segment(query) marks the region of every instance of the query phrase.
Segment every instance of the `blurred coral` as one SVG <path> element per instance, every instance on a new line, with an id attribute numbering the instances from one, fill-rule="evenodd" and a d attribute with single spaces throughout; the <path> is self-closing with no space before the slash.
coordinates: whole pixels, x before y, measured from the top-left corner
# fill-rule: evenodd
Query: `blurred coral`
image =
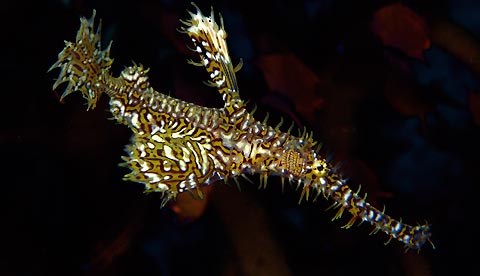
<path id="1" fill-rule="evenodd" d="M 175 201 L 172 201 L 169 206 L 175 214 L 178 219 L 183 222 L 192 222 L 200 218 L 203 214 L 209 203 L 211 190 L 215 187 L 213 186 L 202 186 L 203 198 L 201 199 L 190 193 L 179 194 Z"/>
<path id="2" fill-rule="evenodd" d="M 428 28 L 423 18 L 418 15 L 410 8 L 400 3 L 394 3 L 381 8 L 375 12 L 371 25 L 372 26 L 372 30 L 382 41 L 385 45 L 399 49 L 408 56 L 423 60 L 424 60 L 423 54 L 425 50 L 429 49 L 431 45 Z"/>
<path id="3" fill-rule="evenodd" d="M 238 72 L 241 94 L 262 105 L 258 112 L 269 112 L 271 121 L 284 117 L 286 128 L 291 120 L 313 131 L 336 161 L 346 160 L 341 170 L 365 191 L 376 206 L 388 205 L 388 211 L 407 220 L 424 216 L 431 222 L 436 251 L 404 253 L 402 248 L 370 237 L 364 226 L 352 231 L 338 230 L 344 221 L 331 223 L 331 214 L 324 211 L 328 206 L 323 199 L 297 206 L 298 193 L 287 185 L 282 195 L 280 180 L 272 178 L 266 191 L 256 192 L 256 185 L 241 183 L 243 192 L 219 182 L 207 195 L 207 200 L 197 201 L 187 193 L 169 208 L 160 209 L 157 195 L 143 195 L 140 186 L 119 181 L 125 172 L 116 165 L 131 134 L 105 120 L 105 105 L 89 113 L 81 112 L 84 107 L 72 98 L 68 107 L 58 104 L 58 95 L 51 92 L 51 76 L 44 74 L 66 39 L 71 39 L 80 15 L 89 15 L 94 7 L 108 25 L 102 32 L 106 40 L 112 39 L 118 64 L 131 64 L 131 59 L 150 67 L 150 83 L 163 92 L 207 106 L 215 106 L 217 95 L 209 88 L 196 83 L 206 75 L 186 63 L 185 56 L 191 54 L 175 30 L 190 1 L 51 1 L 5 1 L 2 10 L 4 30 L 3 121 L 0 137 L 3 151 L 5 222 L 2 226 L 4 241 L 0 269 L 1 275 L 243 275 L 259 273 L 302 275 L 350 275 L 365 273 L 372 275 L 455 275 L 462 269 L 473 275 L 477 269 L 473 257 L 475 234 L 471 225 L 476 216 L 480 128 L 480 56 L 479 1 L 330 1 L 201 1 L 197 3 L 204 11 L 213 6 L 224 16 L 232 58 L 244 58 L 244 68 Z"/>
<path id="4" fill-rule="evenodd" d="M 281 94 L 289 99 L 294 103 L 296 112 L 300 113 L 303 117 L 309 121 L 315 121 L 315 115 L 317 111 L 323 108 L 324 100 L 318 95 L 317 90 L 320 81 L 316 74 L 301 61 L 291 52 L 286 54 L 274 54 L 264 55 L 259 58 L 256 63 L 262 70 L 270 91 L 273 91 Z"/>

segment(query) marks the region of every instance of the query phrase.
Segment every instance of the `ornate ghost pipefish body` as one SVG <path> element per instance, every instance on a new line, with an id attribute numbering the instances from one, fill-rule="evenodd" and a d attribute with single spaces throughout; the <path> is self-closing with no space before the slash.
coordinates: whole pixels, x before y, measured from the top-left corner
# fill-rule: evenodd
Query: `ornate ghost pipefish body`
<path id="1" fill-rule="evenodd" d="M 429 224 L 412 226 L 392 218 L 368 203 L 365 198 L 350 189 L 345 180 L 319 152 L 311 135 L 305 133 L 298 137 L 279 130 L 279 126 L 273 127 L 254 119 L 240 96 L 235 74 L 241 66 L 233 67 L 226 43 L 226 33 L 221 19 L 220 27 L 215 21 L 213 11 L 210 16 L 204 16 L 196 6 L 196 13 L 189 12 L 191 18 L 183 22 L 180 31 L 188 35 L 194 44 L 193 50 L 200 56 L 200 62 L 188 61 L 192 64 L 205 67 L 210 77 L 209 84 L 218 90 L 224 101 L 224 108 L 209 108 L 182 101 L 156 91 L 150 86 L 147 75 L 148 70 L 141 65 L 128 67 L 117 77 L 111 76 L 110 69 L 113 60 L 109 57 L 110 45 L 103 50 L 100 43 L 100 27 L 94 30 L 95 11 L 90 19 L 81 18 L 81 24 L 75 43 L 67 42 L 57 61 L 50 69 L 60 68 L 61 72 L 53 87 L 55 90 L 61 83 L 69 82 L 61 99 L 75 91 L 81 92 L 88 104 L 87 109 L 94 108 L 102 94 L 108 94 L 110 110 L 116 120 L 130 128 L 133 133 L 130 144 L 126 148 L 127 156 L 122 157 L 124 161 L 123 165 L 131 169 L 124 179 L 144 184 L 146 192 L 159 192 L 163 197 L 162 206 L 179 193 L 189 191 L 202 198 L 201 186 L 249 174 L 259 174 L 264 187 L 268 176 L 279 176 L 296 184 L 302 188 L 300 199 L 309 199 L 311 193 L 317 198 L 321 193 L 325 198 L 333 200 L 333 207 L 339 208 L 333 219 L 339 219 L 345 210 L 353 216 L 343 228 L 350 228 L 358 218 L 374 226 L 373 232 L 381 231 L 388 235 L 388 241 L 395 239 L 403 243 L 406 249 L 420 249 L 425 242 L 431 242 Z"/>

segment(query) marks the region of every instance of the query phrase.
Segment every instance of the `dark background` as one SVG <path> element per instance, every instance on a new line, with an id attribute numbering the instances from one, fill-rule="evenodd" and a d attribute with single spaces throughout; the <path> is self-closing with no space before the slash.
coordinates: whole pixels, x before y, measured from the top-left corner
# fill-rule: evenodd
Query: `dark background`
<path id="1" fill-rule="evenodd" d="M 205 106 L 219 106 L 221 102 L 216 92 L 201 83 L 208 78 L 203 69 L 186 64 L 186 58 L 196 58 L 184 46 L 188 39 L 174 30 L 180 26 L 178 19 L 188 19 L 186 9 L 195 10 L 187 1 L 4 1 L 1 6 L 1 123 L 0 134 L 2 169 L 1 186 L 2 206 L 0 275 L 353 275 L 456 275 L 474 272 L 473 244 L 478 234 L 476 227 L 478 195 L 473 188 L 479 181 L 479 126 L 480 122 L 479 65 L 480 4 L 475 1 L 402 1 L 416 16 L 405 25 L 394 16 L 375 22 L 375 16 L 382 8 L 400 2 L 339 0 L 197 2 L 206 14 L 212 5 L 224 18 L 230 53 L 234 62 L 243 57 L 244 67 L 237 75 L 242 97 L 258 107 L 256 115 L 261 121 L 269 111 L 269 123 L 275 125 L 283 116 L 286 130 L 293 119 L 299 127 L 306 126 L 337 160 L 344 160 L 344 174 L 349 177 L 354 191 L 360 183 L 378 209 L 386 205 L 387 213 L 408 223 L 430 222 L 435 251 L 427 244 L 420 253 L 407 252 L 395 241 L 384 247 L 384 234 L 368 236 L 371 227 L 364 225 L 347 230 L 339 228 L 350 218 L 330 222 L 336 211 L 323 211 L 331 204 L 323 199 L 297 205 L 299 193 L 289 186 L 282 195 L 279 178 L 270 177 L 267 190 L 261 190 L 246 181 L 241 181 L 242 193 L 233 186 L 216 183 L 201 208 L 188 200 L 161 209 L 158 194 L 144 195 L 142 185 L 121 181 L 127 169 L 117 166 L 131 134 L 128 129 L 109 120 L 108 99 L 102 99 L 95 110 L 86 112 L 84 100 L 76 93 L 59 102 L 63 87 L 56 91 L 50 89 L 59 71 L 46 73 L 66 41 L 74 41 L 80 16 L 90 17 L 94 8 L 103 22 L 103 42 L 114 40 L 111 55 L 115 60 L 112 70 L 115 75 L 134 61 L 151 68 L 149 81 L 156 90 Z M 395 42 L 387 44 L 380 34 L 386 34 Z M 276 67 L 283 73 L 269 78 Z M 198 210 L 181 212 L 182 205 Z"/>

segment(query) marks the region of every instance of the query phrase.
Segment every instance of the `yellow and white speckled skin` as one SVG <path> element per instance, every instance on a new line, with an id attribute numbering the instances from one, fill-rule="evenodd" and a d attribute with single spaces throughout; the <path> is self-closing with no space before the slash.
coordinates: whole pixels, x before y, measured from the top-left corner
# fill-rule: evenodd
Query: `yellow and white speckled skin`
<path id="1" fill-rule="evenodd" d="M 311 191 L 317 197 L 321 194 L 332 201 L 338 210 L 334 219 L 340 218 L 345 210 L 353 216 L 344 227 L 350 228 L 358 218 L 374 226 L 374 231 L 381 231 L 404 244 L 407 249 L 420 249 L 427 241 L 431 243 L 429 225 L 410 226 L 394 219 L 369 204 L 366 199 L 350 189 L 345 180 L 315 149 L 316 143 L 308 133 L 298 137 L 269 126 L 264 122 L 257 121 L 247 110 L 240 96 L 235 73 L 241 66 L 234 68 L 230 59 L 226 42 L 227 35 L 222 24 L 218 27 L 213 14 L 205 17 L 197 7 L 195 13 L 189 12 L 191 18 L 183 22 L 181 31 L 189 36 L 201 61 L 189 63 L 205 67 L 210 77 L 209 84 L 217 89 L 224 101 L 224 108 L 203 107 L 179 100 L 156 91 L 150 86 L 147 75 L 149 70 L 140 65 L 129 66 L 117 77 L 113 77 L 109 71 L 112 61 L 109 56 L 109 48 L 101 50 L 99 29 L 94 33 L 94 15 L 88 20 L 82 17 L 75 43 L 68 42 L 51 69 L 60 68 L 61 72 L 54 86 L 55 90 L 60 83 L 69 82 L 62 98 L 75 91 L 80 91 L 88 103 L 88 108 L 94 108 L 101 95 L 106 93 L 110 99 L 110 110 L 116 120 L 130 128 L 133 133 L 123 164 L 131 170 L 124 179 L 144 184 L 147 192 L 160 192 L 164 199 L 163 204 L 185 191 L 191 191 L 202 196 L 200 187 L 221 180 L 249 174 L 260 174 L 265 184 L 268 176 L 276 175 L 295 183 L 302 188 L 300 199 L 309 199 Z"/>

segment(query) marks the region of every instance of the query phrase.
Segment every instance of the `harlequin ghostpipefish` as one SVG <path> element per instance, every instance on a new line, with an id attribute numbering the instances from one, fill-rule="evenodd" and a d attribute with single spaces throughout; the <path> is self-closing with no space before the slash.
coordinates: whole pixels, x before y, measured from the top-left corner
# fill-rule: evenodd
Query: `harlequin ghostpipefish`
<path id="1" fill-rule="evenodd" d="M 297 137 L 287 132 L 280 131 L 279 126 L 273 127 L 254 119 L 253 114 L 247 111 L 246 105 L 240 96 L 235 73 L 241 68 L 241 63 L 234 68 L 228 52 L 223 20 L 220 16 L 220 27 L 215 21 L 213 9 L 209 17 L 204 15 L 194 3 L 196 13 L 188 11 L 190 18 L 183 22 L 179 31 L 188 35 L 193 43 L 192 50 L 200 56 L 200 62 L 188 61 L 192 64 L 205 67 L 210 77 L 208 84 L 217 88 L 224 101 L 224 108 L 209 108 L 182 101 L 156 91 L 150 86 L 147 75 L 149 70 L 140 65 L 127 66 L 118 77 L 113 77 L 109 71 L 114 60 L 109 57 L 111 44 L 103 50 L 100 41 L 100 26 L 94 31 L 95 10 L 90 19 L 81 18 L 81 25 L 74 42 L 65 42 L 65 48 L 58 54 L 58 61 L 49 69 L 60 68 L 61 72 L 53 87 L 54 91 L 61 83 L 69 83 L 61 99 L 75 91 L 81 92 L 88 104 L 87 110 L 94 107 L 103 93 L 110 97 L 110 110 L 116 120 L 130 128 L 133 132 L 130 145 L 126 146 L 127 156 L 122 157 L 124 161 L 123 165 L 131 170 L 123 179 L 144 184 L 146 192 L 160 192 L 163 198 L 162 205 L 186 190 L 202 198 L 201 186 L 211 184 L 219 180 L 226 180 L 249 174 L 260 174 L 260 185 L 266 186 L 267 176 L 277 176 L 301 187 L 300 203 L 304 197 L 307 201 L 312 193 L 317 198 L 320 194 L 334 202 L 332 206 L 339 209 L 333 219 L 339 219 L 346 210 L 352 217 L 343 228 L 350 228 L 357 219 L 367 222 L 374 226 L 373 232 L 383 231 L 389 237 L 387 243 L 392 239 L 400 241 L 408 249 L 419 249 L 428 241 L 431 245 L 429 224 L 412 226 L 394 219 L 374 207 L 347 185 L 346 181 L 319 151 L 311 135 L 305 132 Z"/>

